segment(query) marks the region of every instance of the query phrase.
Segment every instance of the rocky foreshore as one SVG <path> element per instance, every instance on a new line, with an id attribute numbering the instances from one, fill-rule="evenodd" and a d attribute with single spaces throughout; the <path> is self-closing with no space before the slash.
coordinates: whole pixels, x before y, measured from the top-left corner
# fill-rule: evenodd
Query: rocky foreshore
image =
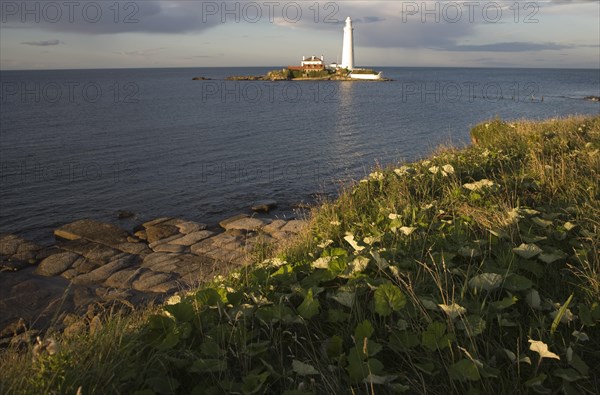
<path id="1" fill-rule="evenodd" d="M 254 254 L 262 248 L 276 245 L 299 233 L 307 221 L 256 218 L 241 214 L 221 221 L 218 229 L 206 229 L 208 225 L 179 218 L 160 218 L 141 224 L 131 233 L 115 225 L 88 219 L 83 219 L 61 226 L 53 231 L 57 242 L 51 246 L 41 246 L 14 234 L 0 234 L 0 346 L 27 343 L 41 332 L 49 330 L 75 334 L 100 326 L 102 312 L 123 308 L 133 310 L 143 304 L 154 301 L 161 301 L 178 292 L 191 289 L 215 276 L 250 263 Z"/>

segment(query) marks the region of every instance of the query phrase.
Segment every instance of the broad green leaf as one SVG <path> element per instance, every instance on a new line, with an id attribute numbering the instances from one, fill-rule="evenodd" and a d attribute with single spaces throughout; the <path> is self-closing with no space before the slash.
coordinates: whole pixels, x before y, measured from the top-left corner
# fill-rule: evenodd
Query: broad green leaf
<path id="1" fill-rule="evenodd" d="M 551 264 L 552 263 L 558 261 L 567 257 L 567 254 L 559 250 L 555 250 L 554 252 L 542 252 L 538 257 L 538 259 L 547 264 Z"/>
<path id="2" fill-rule="evenodd" d="M 517 274 L 512 273 L 508 276 L 505 282 L 504 287 L 511 291 L 520 291 L 532 288 L 533 283 L 527 278 Z"/>
<path id="3" fill-rule="evenodd" d="M 211 307 L 217 307 L 219 303 L 225 302 L 221 294 L 216 290 L 212 288 L 209 288 L 198 291 L 195 296 L 196 299 L 201 305 Z"/>
<path id="4" fill-rule="evenodd" d="M 428 325 L 427 330 L 422 333 L 422 338 L 421 342 L 423 346 L 432 351 L 439 349 L 441 350 L 449 346 L 454 337 L 446 334 L 446 324 L 439 322 L 433 322 Z"/>
<path id="5" fill-rule="evenodd" d="M 449 371 L 451 379 L 462 381 L 477 381 L 481 379 L 478 368 L 474 362 L 469 359 L 463 358 L 456 363 L 450 366 Z"/>
<path id="6" fill-rule="evenodd" d="M 163 351 L 171 349 L 175 347 L 179 342 L 179 336 L 177 333 L 171 332 L 167 333 L 165 337 L 161 343 L 157 346 L 157 349 Z"/>
<path id="7" fill-rule="evenodd" d="M 269 376 L 269 372 L 264 372 L 260 374 L 250 374 L 244 377 L 243 378 L 242 393 L 245 395 L 250 395 L 259 392 L 266 380 Z"/>
<path id="8" fill-rule="evenodd" d="M 526 381 L 525 384 L 528 387 L 541 386 L 547 377 L 546 375 L 542 373 L 535 377 L 531 379 Z"/>
<path id="9" fill-rule="evenodd" d="M 163 308 L 172 315 L 177 321 L 182 322 L 189 322 L 193 320 L 195 316 L 195 312 L 193 306 L 188 302 L 184 302 L 176 304 L 167 305 Z"/>
<path id="10" fill-rule="evenodd" d="M 360 382 L 369 374 L 368 369 L 363 360 L 363 354 L 357 347 L 353 347 L 350 351 L 348 355 L 348 365 L 346 368 L 352 382 L 356 383 Z"/>
<path id="11" fill-rule="evenodd" d="M 475 276 L 469 281 L 469 285 L 473 288 L 479 289 L 483 289 L 487 291 L 490 291 L 500 287 L 504 278 L 501 274 L 491 273 L 482 273 L 482 274 Z"/>
<path id="12" fill-rule="evenodd" d="M 320 305 L 319 301 L 313 298 L 313 291 L 311 287 L 307 293 L 306 297 L 302 303 L 298 308 L 298 312 L 304 319 L 309 319 L 318 314 L 320 309 Z"/>
<path id="13" fill-rule="evenodd" d="M 351 308 L 353 307 L 355 298 L 355 292 L 339 291 L 334 295 L 333 294 L 332 299 L 346 307 Z"/>
<path id="14" fill-rule="evenodd" d="M 180 385 L 179 381 L 171 377 L 165 376 L 154 376 L 146 379 L 145 384 L 149 387 L 153 389 L 156 393 L 165 394 L 175 394 Z"/>
<path id="15" fill-rule="evenodd" d="M 384 270 L 389 267 L 389 264 L 386 259 L 382 258 L 378 252 L 373 250 L 369 252 L 373 258 L 374 258 L 377 265 L 380 270 Z"/>
<path id="16" fill-rule="evenodd" d="M 546 220 L 539 217 L 535 217 L 531 218 L 531 220 L 534 224 L 540 227 L 545 228 L 551 225 L 552 225 L 553 222 L 550 220 Z"/>
<path id="17" fill-rule="evenodd" d="M 498 310 L 502 310 L 507 308 L 515 304 L 518 300 L 519 299 L 515 296 L 508 296 L 499 301 L 491 302 L 490 304 L 494 309 Z"/>
<path id="18" fill-rule="evenodd" d="M 294 359 L 292 362 L 292 368 L 294 372 L 301 376 L 316 375 L 320 374 L 312 365 L 304 363 Z"/>
<path id="19" fill-rule="evenodd" d="M 480 253 L 479 249 L 468 246 L 464 246 L 460 248 L 459 247 L 458 254 L 461 256 L 468 258 L 473 258 L 481 256 L 481 251 Z"/>
<path id="20" fill-rule="evenodd" d="M 151 315 L 148 320 L 148 324 L 151 329 L 157 330 L 161 330 L 165 332 L 172 330 L 175 326 L 175 322 L 170 318 L 166 316 L 162 315 Z"/>
<path id="21" fill-rule="evenodd" d="M 328 316 L 328 322 L 334 323 L 339 322 L 344 322 L 348 320 L 350 316 L 350 314 L 341 310 L 331 308 L 327 310 Z"/>
<path id="22" fill-rule="evenodd" d="M 536 256 L 542 252 L 543 250 L 536 245 L 534 244 L 528 244 L 522 243 L 520 246 L 512 249 L 513 252 L 521 257 L 526 259 L 530 259 Z"/>
<path id="23" fill-rule="evenodd" d="M 227 359 L 197 359 L 192 365 L 189 369 L 190 372 L 197 373 L 213 373 L 222 372 L 227 370 Z"/>
<path id="24" fill-rule="evenodd" d="M 564 369 L 558 368 L 553 371 L 553 375 L 569 382 L 573 382 L 584 378 L 584 376 L 582 376 L 574 369 L 568 368 Z"/>
<path id="25" fill-rule="evenodd" d="M 581 375 L 585 376 L 589 376 L 589 368 L 585 362 L 574 352 L 570 345 L 567 349 L 567 361 L 569 365 L 575 368 Z"/>
<path id="26" fill-rule="evenodd" d="M 370 338 L 374 331 L 372 324 L 369 320 L 365 320 L 355 326 L 354 334 L 355 344 L 361 348 L 363 344 L 364 338 Z"/>
<path id="27" fill-rule="evenodd" d="M 401 310 L 406 304 L 406 298 L 399 288 L 391 283 L 386 283 L 379 286 L 375 292 L 374 296 L 375 310 L 380 316 L 389 316 L 392 312 Z"/>
<path id="28" fill-rule="evenodd" d="M 547 345 L 543 342 L 529 339 L 528 341 L 530 344 L 530 350 L 536 352 L 540 355 L 540 359 L 547 358 L 557 359 L 560 360 L 560 357 L 556 354 L 550 351 L 549 350 Z"/>
<path id="29" fill-rule="evenodd" d="M 336 358 L 340 356 L 343 352 L 343 340 L 339 335 L 335 335 L 326 340 L 324 345 L 326 353 L 329 358 Z"/>
<path id="30" fill-rule="evenodd" d="M 457 326 L 459 329 L 467 331 L 469 335 L 474 336 L 480 335 L 484 331 L 486 327 L 486 322 L 481 316 L 477 315 L 471 315 L 464 318 L 457 322 Z"/>

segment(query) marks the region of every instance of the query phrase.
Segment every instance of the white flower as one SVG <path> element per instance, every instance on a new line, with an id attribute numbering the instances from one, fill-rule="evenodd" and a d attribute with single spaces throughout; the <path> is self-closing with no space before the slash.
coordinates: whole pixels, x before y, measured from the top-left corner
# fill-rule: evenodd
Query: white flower
<path id="1" fill-rule="evenodd" d="M 428 169 L 432 174 L 436 174 L 439 172 L 440 168 L 437 166 L 433 166 Z"/>
<path id="2" fill-rule="evenodd" d="M 401 216 L 395 213 L 390 213 L 388 216 L 389 219 L 394 220 L 399 218 Z"/>
<path id="3" fill-rule="evenodd" d="M 374 172 L 372 172 L 369 176 L 370 179 L 373 180 L 380 181 L 384 179 L 384 176 L 382 172 L 376 171 Z"/>
<path id="4" fill-rule="evenodd" d="M 178 295 L 174 295 L 169 298 L 168 299 L 166 303 L 168 305 L 173 305 L 177 304 L 181 302 L 181 297 Z"/>
<path id="5" fill-rule="evenodd" d="M 442 167 L 444 173 L 448 174 L 454 174 L 455 171 L 452 165 L 448 164 L 447 164 Z"/>
<path id="6" fill-rule="evenodd" d="M 401 177 L 406 175 L 413 174 L 416 172 L 415 169 L 412 168 L 407 166 L 401 166 L 401 167 L 394 169 L 394 173 L 399 176 Z"/>

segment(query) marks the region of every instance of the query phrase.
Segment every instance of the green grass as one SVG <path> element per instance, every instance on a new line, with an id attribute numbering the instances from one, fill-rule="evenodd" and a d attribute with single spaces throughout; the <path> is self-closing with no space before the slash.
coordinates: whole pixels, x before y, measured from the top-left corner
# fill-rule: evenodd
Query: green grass
<path id="1" fill-rule="evenodd" d="M 80 386 L 83 393 L 191 393 L 195 394 L 252 393 L 316 394 L 327 393 L 369 394 L 414 393 L 441 394 L 535 393 L 600 394 L 600 231 L 600 118 L 575 117 L 538 122 L 522 121 L 511 123 L 494 120 L 473 128 L 474 145 L 465 149 L 442 148 L 423 161 L 377 170 L 313 212 L 309 231 L 274 257 L 223 278 L 155 312 L 142 312 L 139 318 L 110 317 L 102 332 L 74 339 L 59 339 L 61 352 L 32 360 L 32 354 L 9 350 L 2 355 L 0 365 L 0 393 L 74 393 Z"/>

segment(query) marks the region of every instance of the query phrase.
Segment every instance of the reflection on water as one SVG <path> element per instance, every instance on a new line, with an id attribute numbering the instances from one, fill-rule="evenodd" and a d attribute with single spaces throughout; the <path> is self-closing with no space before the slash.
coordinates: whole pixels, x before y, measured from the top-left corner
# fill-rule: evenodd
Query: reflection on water
<path id="1" fill-rule="evenodd" d="M 52 227 L 84 217 L 113 221 L 117 210 L 127 210 L 138 214 L 136 221 L 164 216 L 178 216 L 212 224 L 229 215 L 247 211 L 253 200 L 272 198 L 280 203 L 276 215 L 286 214 L 294 202 L 310 201 L 313 192 L 335 193 L 341 180 L 363 178 L 377 162 L 384 164 L 426 155 L 432 148 L 449 140 L 467 144 L 469 130 L 474 124 L 490 118 L 546 118 L 575 113 L 598 114 L 600 104 L 576 98 L 599 93 L 598 70 L 470 69 L 384 68 L 385 73 L 393 82 L 313 82 L 223 81 L 227 75 L 263 75 L 264 69 L 214 69 L 168 69 L 33 71 L 0 72 L 1 82 L 17 87 L 40 88 L 39 100 L 31 100 L 37 93 L 3 97 L 0 107 L 0 232 L 22 231 L 23 236 L 39 238 L 50 235 Z M 438 86 L 493 85 L 508 90 L 534 83 L 545 102 L 497 100 L 493 97 L 445 97 L 443 88 L 437 95 L 414 91 Z M 46 100 L 45 87 L 74 85 L 81 87 L 91 84 L 101 87 L 104 94 L 95 101 L 77 91 L 75 96 L 56 101 Z M 197 74 L 214 80 L 190 81 Z M 413 94 L 402 94 L 411 86 Z"/>

